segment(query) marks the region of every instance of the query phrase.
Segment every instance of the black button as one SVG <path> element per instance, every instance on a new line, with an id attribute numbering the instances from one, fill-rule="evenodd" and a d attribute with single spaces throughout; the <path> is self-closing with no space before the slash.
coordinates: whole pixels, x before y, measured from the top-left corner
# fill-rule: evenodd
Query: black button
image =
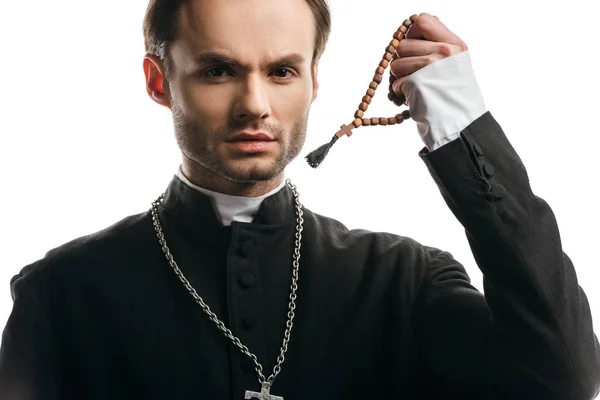
<path id="1" fill-rule="evenodd" d="M 483 169 L 485 173 L 488 177 L 492 177 L 495 173 L 495 170 L 493 166 L 489 164 L 485 164 L 483 167 Z"/>
<path id="2" fill-rule="evenodd" d="M 254 372 L 256 367 L 253 360 L 245 355 L 244 354 L 244 358 L 242 361 L 241 365 L 241 369 L 245 372 L 249 373 Z"/>
<path id="3" fill-rule="evenodd" d="M 492 185 L 491 192 L 492 196 L 496 199 L 500 199 L 504 197 L 506 193 L 506 189 L 501 185 L 494 185 L 493 187 Z"/>
<path id="4" fill-rule="evenodd" d="M 240 281 L 244 286 L 248 287 L 252 286 L 255 282 L 255 276 L 251 273 L 248 272 L 243 274 L 240 277 Z"/>
<path id="5" fill-rule="evenodd" d="M 473 148 L 475 152 L 478 156 L 483 156 L 483 151 L 480 145 L 476 143 L 474 143 L 473 146 Z"/>
<path id="6" fill-rule="evenodd" d="M 254 246 L 252 242 L 248 241 L 249 242 L 244 242 L 241 246 L 241 251 L 243 255 L 247 256 L 251 255 L 254 248 Z"/>
<path id="7" fill-rule="evenodd" d="M 256 318 L 250 315 L 243 318 L 244 324 L 248 329 L 252 329 L 256 324 Z"/>

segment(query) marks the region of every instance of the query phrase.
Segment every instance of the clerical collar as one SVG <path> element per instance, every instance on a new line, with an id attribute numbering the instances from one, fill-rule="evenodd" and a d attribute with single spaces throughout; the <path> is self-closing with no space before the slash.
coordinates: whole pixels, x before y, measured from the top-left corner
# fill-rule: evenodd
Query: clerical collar
<path id="1" fill-rule="evenodd" d="M 196 185 L 190 182 L 184 175 L 180 164 L 177 170 L 176 176 L 188 186 L 204 194 L 209 197 L 217 217 L 224 226 L 230 226 L 232 221 L 247 222 L 252 222 L 262 203 L 265 198 L 269 197 L 278 192 L 285 186 L 285 180 L 276 188 L 268 193 L 258 197 L 246 197 L 229 195 L 209 190 Z"/>

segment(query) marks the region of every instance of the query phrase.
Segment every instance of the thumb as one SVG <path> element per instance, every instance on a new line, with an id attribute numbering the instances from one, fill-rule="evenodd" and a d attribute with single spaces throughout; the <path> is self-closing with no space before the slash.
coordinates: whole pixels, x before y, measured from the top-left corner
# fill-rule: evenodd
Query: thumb
<path id="1" fill-rule="evenodd" d="M 399 97 L 403 97 L 402 96 L 406 97 L 404 93 L 403 92 L 403 84 L 408 80 L 409 76 L 406 76 L 396 79 L 392 85 L 392 89 L 395 94 Z"/>

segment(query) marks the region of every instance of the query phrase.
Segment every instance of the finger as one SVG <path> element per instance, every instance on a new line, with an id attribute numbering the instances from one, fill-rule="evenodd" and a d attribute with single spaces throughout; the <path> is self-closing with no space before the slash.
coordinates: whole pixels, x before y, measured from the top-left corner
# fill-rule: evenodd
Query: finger
<path id="1" fill-rule="evenodd" d="M 390 73 L 397 78 L 400 78 L 409 75 L 434 62 L 442 59 L 443 57 L 436 53 L 424 55 L 405 58 L 400 58 L 393 61 L 390 65 Z"/>
<path id="2" fill-rule="evenodd" d="M 406 38 L 417 39 L 423 38 L 426 40 L 437 42 L 443 42 L 453 44 L 463 44 L 462 40 L 452 32 L 438 19 L 428 14 L 424 13 L 419 15 L 411 26 L 406 35 Z"/>
<path id="3" fill-rule="evenodd" d="M 425 55 L 437 52 L 441 45 L 444 45 L 441 43 L 433 42 L 424 40 L 412 39 L 405 39 L 401 41 L 396 50 L 397 57 L 409 57 Z"/>

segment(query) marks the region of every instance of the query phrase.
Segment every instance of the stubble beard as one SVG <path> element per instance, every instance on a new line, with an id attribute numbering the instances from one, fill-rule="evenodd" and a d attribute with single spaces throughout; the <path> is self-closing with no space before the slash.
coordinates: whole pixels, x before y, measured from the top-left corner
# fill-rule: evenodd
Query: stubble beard
<path id="1" fill-rule="evenodd" d="M 281 126 L 263 123 L 258 126 L 247 123 L 232 123 L 229 127 L 221 128 L 213 132 L 208 131 L 201 122 L 191 120 L 184 113 L 180 107 L 172 104 L 172 111 L 176 141 L 184 156 L 200 166 L 218 176 L 236 183 L 251 183 L 269 181 L 280 175 L 283 171 L 300 153 L 304 145 L 307 133 L 308 117 L 310 109 L 293 126 L 288 136 Z M 261 161 L 259 165 L 252 168 L 236 168 L 230 161 L 221 157 L 213 144 L 223 142 L 233 134 L 247 128 L 264 130 L 278 138 L 280 150 L 275 159 L 268 161 Z M 235 164 L 240 164 L 238 159 Z"/>

